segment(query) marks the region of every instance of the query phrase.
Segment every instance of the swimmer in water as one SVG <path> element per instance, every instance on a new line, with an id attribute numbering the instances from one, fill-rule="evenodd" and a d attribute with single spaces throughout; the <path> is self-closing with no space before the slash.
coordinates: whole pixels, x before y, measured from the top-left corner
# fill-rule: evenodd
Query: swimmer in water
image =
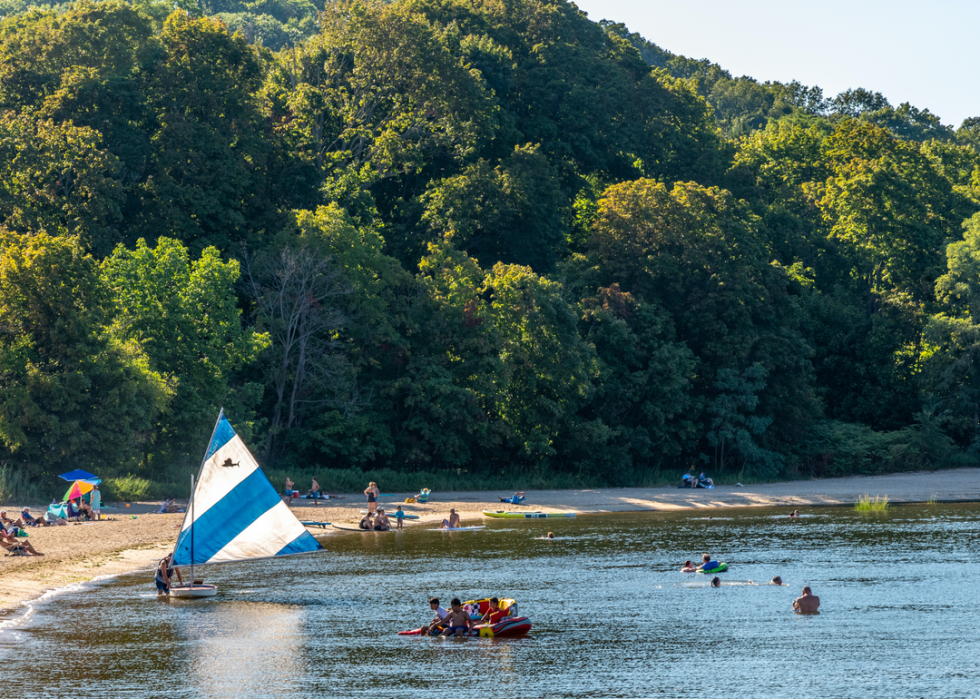
<path id="1" fill-rule="evenodd" d="M 774 576 L 771 581 L 770 585 L 782 586 L 784 584 L 780 576 Z"/>
<path id="2" fill-rule="evenodd" d="M 685 573 L 692 573 L 696 572 L 696 569 L 691 561 L 689 560 L 685 562 L 685 563 L 680 572 Z"/>
<path id="3" fill-rule="evenodd" d="M 808 586 L 803 587 L 801 596 L 793 601 L 793 609 L 802 614 L 819 614 L 820 598 L 812 594 L 811 588 Z"/>
<path id="4" fill-rule="evenodd" d="M 790 513 L 789 517 L 794 518 L 800 517 L 800 514 L 799 510 L 795 510 L 791 513 Z"/>
<path id="5" fill-rule="evenodd" d="M 547 537 L 549 539 L 555 539 L 555 536 L 553 532 L 548 532 Z"/>
<path id="6" fill-rule="evenodd" d="M 711 587 L 720 587 L 721 583 L 721 581 L 719 577 L 715 576 L 716 577 L 713 577 L 710 583 Z"/>

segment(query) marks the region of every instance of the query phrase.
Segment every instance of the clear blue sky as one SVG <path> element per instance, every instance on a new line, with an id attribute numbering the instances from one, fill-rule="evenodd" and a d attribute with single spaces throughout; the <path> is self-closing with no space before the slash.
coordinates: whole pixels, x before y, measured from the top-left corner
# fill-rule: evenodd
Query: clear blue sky
<path id="1" fill-rule="evenodd" d="M 881 92 L 894 106 L 907 101 L 940 117 L 943 123 L 957 127 L 967 116 L 980 116 L 980 92 L 975 81 L 980 64 L 980 0 L 891 0 L 825 0 L 819 3 L 802 0 L 698 0 L 576 0 L 576 4 L 594 20 L 608 19 L 622 23 L 668 51 L 694 58 L 709 58 L 737 76 L 747 75 L 759 80 L 798 81 L 823 88 L 825 96 L 833 96 L 846 89 L 861 87 Z"/>

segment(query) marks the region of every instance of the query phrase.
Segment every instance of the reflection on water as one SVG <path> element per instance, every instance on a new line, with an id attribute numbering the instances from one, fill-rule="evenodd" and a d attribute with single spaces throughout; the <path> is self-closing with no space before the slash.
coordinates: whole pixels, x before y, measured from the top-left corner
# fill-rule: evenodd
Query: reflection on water
<path id="1" fill-rule="evenodd" d="M 230 600 L 223 604 L 199 605 L 190 600 L 174 600 L 171 605 L 202 607 L 204 609 L 182 609 L 177 612 L 174 626 L 180 639 L 179 645 L 187 654 L 188 685 L 198 687 L 209 696 L 234 696 L 238 687 L 277 687 L 283 677 L 298 677 L 302 669 L 302 616 L 300 608 L 283 604 L 245 602 Z"/>
<path id="2" fill-rule="evenodd" d="M 326 554 L 214 567 L 206 571 L 220 591 L 217 597 L 200 601 L 157 600 L 150 574 L 125 577 L 67 593 L 43 606 L 21 627 L 0 631 L 0 686 L 8 696 L 123 697 L 427 697 L 448 692 L 458 697 L 607 697 L 723 695 L 745 697 L 973 697 L 979 686 L 975 549 L 980 538 L 979 505 L 894 507 L 885 513 L 857 513 L 852 510 L 806 510 L 807 518 L 789 519 L 782 510 L 729 511 L 710 520 L 684 513 L 629 514 L 540 522 L 488 522 L 486 531 L 442 534 L 410 530 L 396 536 L 346 535 L 325 537 Z M 535 626 L 525 639 L 430 639 L 395 635 L 429 620 L 428 596 L 474 598 L 495 595 L 516 598 Z M 708 551 L 731 565 L 721 588 L 710 588 L 706 577 L 678 573 L 681 564 Z M 790 606 L 804 584 L 822 598 L 820 616 L 795 615 Z M 781 575 L 787 587 L 766 585 L 774 575 Z M 540 540 L 550 530 L 561 540 Z"/>

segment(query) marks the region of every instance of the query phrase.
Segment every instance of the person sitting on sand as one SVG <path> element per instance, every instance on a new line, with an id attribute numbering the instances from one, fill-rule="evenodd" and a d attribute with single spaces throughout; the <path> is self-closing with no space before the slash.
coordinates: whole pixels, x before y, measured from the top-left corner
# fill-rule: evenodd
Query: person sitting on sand
<path id="1" fill-rule="evenodd" d="M 682 487 L 692 488 L 696 487 L 695 480 L 688 470 L 682 477 Z"/>
<path id="2" fill-rule="evenodd" d="M 498 622 L 502 619 L 507 616 L 508 612 L 499 607 L 499 599 L 496 597 L 489 598 L 488 609 L 481 619 L 481 626 L 489 626 Z"/>
<path id="3" fill-rule="evenodd" d="M 469 614 L 461 608 L 461 601 L 457 598 L 451 599 L 451 607 L 448 615 L 446 619 L 447 627 L 442 634 L 444 636 L 462 636 L 469 630 L 472 625 L 472 621 Z"/>
<path id="4" fill-rule="evenodd" d="M 445 625 L 445 621 L 450 614 L 445 608 L 441 606 L 438 598 L 434 597 L 429 600 L 430 609 L 437 615 L 428 625 L 421 627 L 420 634 L 424 636 L 429 635 Z"/>
<path id="5" fill-rule="evenodd" d="M 498 501 L 516 505 L 520 504 L 525 498 L 525 494 L 523 490 L 519 492 L 515 492 L 513 496 L 505 498 L 498 496 Z"/>
<path id="6" fill-rule="evenodd" d="M 705 476 L 704 472 L 700 472 L 698 479 L 698 484 L 703 488 L 714 488 L 714 484 L 713 479 L 709 478 Z"/>
<path id="7" fill-rule="evenodd" d="M 7 510 L 0 510 L 0 522 L 3 526 L 8 528 L 13 527 L 21 527 L 25 526 L 25 522 L 20 518 L 13 520 L 7 516 Z"/>
<path id="8" fill-rule="evenodd" d="M 384 509 L 379 509 L 374 520 L 374 530 L 379 531 L 389 531 L 391 528 L 390 521 L 385 513 Z"/>
<path id="9" fill-rule="evenodd" d="M 42 556 L 45 554 L 36 551 L 28 541 L 18 541 L 14 539 L 4 540 L 0 537 L 0 546 L 10 554 L 17 555 L 23 555 Z"/>
<path id="10" fill-rule="evenodd" d="M 374 530 L 374 523 L 372 513 L 368 512 L 362 519 L 359 524 L 359 529 L 370 530 Z"/>
<path id="11" fill-rule="evenodd" d="M 710 584 L 711 587 L 720 587 L 721 585 L 721 581 L 719 577 L 716 576 L 711 579 Z"/>
<path id="12" fill-rule="evenodd" d="M 685 573 L 695 573 L 697 569 L 694 566 L 692 561 L 688 560 L 680 570 L 680 572 Z"/>
<path id="13" fill-rule="evenodd" d="M 702 564 L 696 569 L 705 572 L 709 572 L 719 567 L 720 563 L 716 561 L 712 560 L 710 554 L 705 553 L 702 557 Z"/>
<path id="14" fill-rule="evenodd" d="M 800 597 L 793 601 L 793 609 L 802 614 L 819 614 L 820 598 L 812 594 L 810 586 L 804 586 Z"/>
<path id="15" fill-rule="evenodd" d="M 452 529 L 459 528 L 460 524 L 460 516 L 456 513 L 454 508 L 451 508 L 449 518 L 442 521 L 440 528 L 445 529 Z"/>
<path id="16" fill-rule="evenodd" d="M 80 515 L 84 515 L 87 519 L 91 520 L 95 519 L 95 516 L 92 507 L 82 499 L 79 499 L 77 506 L 77 509 Z"/>
<path id="17" fill-rule="evenodd" d="M 783 586 L 784 584 L 780 576 L 774 576 L 770 582 L 769 584 L 772 585 L 779 586 Z"/>
<path id="18" fill-rule="evenodd" d="M 39 518 L 34 518 L 30 513 L 28 508 L 24 508 L 21 513 L 21 519 L 26 526 L 39 526 L 46 527 L 50 524 L 43 516 Z"/>

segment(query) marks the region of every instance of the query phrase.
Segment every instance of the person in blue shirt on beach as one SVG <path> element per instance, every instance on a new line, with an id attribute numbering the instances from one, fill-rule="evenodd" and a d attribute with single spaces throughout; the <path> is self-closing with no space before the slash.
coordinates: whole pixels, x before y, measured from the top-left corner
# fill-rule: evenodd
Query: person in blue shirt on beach
<path id="1" fill-rule="evenodd" d="M 395 515 L 397 522 L 397 529 L 399 530 L 403 529 L 403 524 L 405 515 L 400 504 L 396 509 Z"/>

